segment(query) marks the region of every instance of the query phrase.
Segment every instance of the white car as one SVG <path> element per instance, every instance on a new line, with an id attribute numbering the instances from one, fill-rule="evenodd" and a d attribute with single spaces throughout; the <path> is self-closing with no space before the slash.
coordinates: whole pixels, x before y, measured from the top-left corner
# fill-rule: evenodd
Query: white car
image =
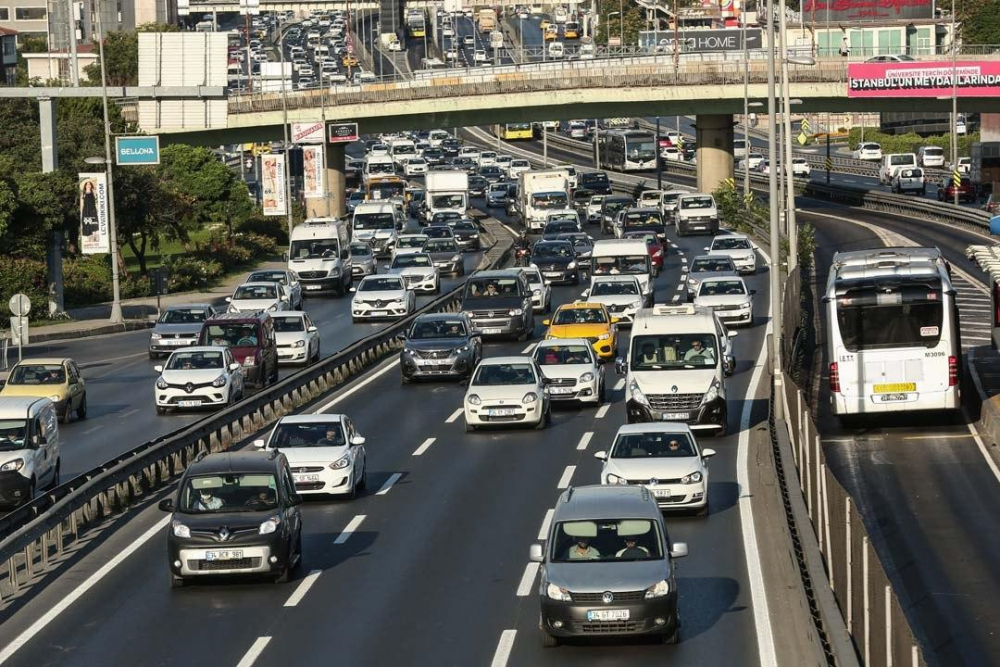
<path id="1" fill-rule="evenodd" d="M 228 312 L 255 312 L 259 311 L 276 312 L 289 310 L 289 297 L 284 295 L 280 285 L 274 282 L 252 282 L 238 286 L 231 297 L 227 297 L 225 301 L 229 304 Z"/>
<path id="2" fill-rule="evenodd" d="M 642 293 L 642 287 L 637 277 L 633 275 L 602 275 L 592 277 L 590 289 L 584 293 L 584 299 L 589 303 L 600 303 L 604 305 L 612 317 L 617 317 L 620 324 L 633 322 L 636 312 L 645 306 L 645 299 Z"/>
<path id="3" fill-rule="evenodd" d="M 605 402 L 606 389 L 604 367 L 600 363 L 587 339 L 550 339 L 539 342 L 532 355 L 548 382 L 550 401 L 575 401 L 599 406 Z"/>
<path id="4" fill-rule="evenodd" d="M 427 161 L 420 157 L 410 157 L 405 163 L 403 168 L 405 176 L 409 177 L 413 176 L 426 174 L 428 170 Z"/>
<path id="5" fill-rule="evenodd" d="M 610 452 L 599 451 L 593 456 L 604 462 L 599 482 L 606 485 L 639 484 L 648 489 L 661 509 L 682 510 L 693 510 L 700 516 L 708 515 L 709 509 L 709 473 L 706 461 L 717 453 L 711 449 L 702 450 L 688 425 L 676 422 L 656 422 L 624 425 L 619 428 Z"/>
<path id="6" fill-rule="evenodd" d="M 551 285 L 545 282 L 539 269 L 535 267 L 527 267 L 522 269 L 528 280 L 529 285 L 532 290 L 532 302 L 534 310 L 539 313 L 549 313 L 551 306 Z"/>
<path id="7" fill-rule="evenodd" d="M 397 241 L 392 250 L 392 258 L 394 259 L 399 256 L 421 252 L 424 244 L 429 238 L 426 234 L 404 234 L 397 237 Z"/>
<path id="8" fill-rule="evenodd" d="M 674 146 L 680 147 L 683 142 L 683 138 L 680 132 L 674 131 L 669 131 L 662 135 L 665 138 Z"/>
<path id="9" fill-rule="evenodd" d="M 558 59 L 563 57 L 565 53 L 565 49 L 562 42 L 555 41 L 549 43 L 548 48 L 548 57 L 551 58 Z"/>
<path id="10" fill-rule="evenodd" d="M 756 291 L 748 289 L 742 277 L 718 277 L 703 279 L 694 300 L 694 305 L 711 308 L 723 323 L 732 326 L 744 325 L 753 326 L 753 296 Z"/>
<path id="11" fill-rule="evenodd" d="M 971 157 L 958 157 L 958 165 L 948 164 L 948 168 L 951 172 L 956 170 L 963 174 L 969 174 L 972 166 Z"/>
<path id="12" fill-rule="evenodd" d="M 320 336 L 318 330 L 307 313 L 296 311 L 294 312 L 277 313 L 272 316 L 274 326 L 279 364 L 307 364 L 320 359 Z"/>
<path id="13" fill-rule="evenodd" d="M 794 177 L 809 177 L 811 173 L 811 167 L 805 158 L 792 158 L 792 172 Z"/>
<path id="14" fill-rule="evenodd" d="M 760 165 L 765 159 L 762 153 L 750 153 L 747 157 L 740 160 L 738 164 L 738 169 L 741 170 L 748 169 L 752 171 L 758 170 Z"/>
<path id="15" fill-rule="evenodd" d="M 700 255 L 693 257 L 688 267 L 687 290 L 687 300 L 692 301 L 697 293 L 702 280 L 717 277 L 734 277 L 738 275 L 736 267 L 731 257 L 721 254 L 712 254 L 710 255 Z"/>
<path id="16" fill-rule="evenodd" d="M 302 287 L 297 274 L 293 271 L 285 269 L 266 269 L 252 272 L 246 279 L 244 283 L 265 282 L 277 282 L 281 287 L 284 295 L 288 297 L 289 309 L 294 310 L 301 310 L 303 304 Z"/>
<path id="17" fill-rule="evenodd" d="M 473 35 L 467 35 L 463 37 L 463 46 L 475 46 L 475 39 Z"/>
<path id="18" fill-rule="evenodd" d="M 713 238 L 711 245 L 703 249 L 710 255 L 720 255 L 730 257 L 739 273 L 748 274 L 756 274 L 756 255 L 755 248 L 749 237 L 744 234 L 732 232 L 719 235 Z"/>
<path id="19" fill-rule="evenodd" d="M 473 373 L 463 402 L 466 431 L 471 432 L 482 426 L 503 425 L 527 425 L 541 430 L 551 421 L 551 409 L 546 381 L 538 365 L 530 356 L 502 356 L 482 360 Z"/>
<path id="20" fill-rule="evenodd" d="M 485 50 L 486 49 L 476 49 L 474 52 L 474 62 L 479 63 L 488 63 L 489 59 Z"/>
<path id="21" fill-rule="evenodd" d="M 880 162 L 883 156 L 881 145 L 874 142 L 862 142 L 857 145 L 852 154 L 852 157 L 857 160 L 875 161 Z"/>
<path id="22" fill-rule="evenodd" d="M 478 167 L 493 166 L 497 164 L 497 160 L 498 154 L 494 151 L 481 151 L 476 157 L 476 162 Z"/>
<path id="23" fill-rule="evenodd" d="M 353 322 L 385 318 L 403 318 L 415 310 L 415 293 L 407 289 L 402 277 L 395 275 L 373 275 L 365 277 L 356 287 L 350 288 L 354 293 L 351 306 Z"/>
<path id="24" fill-rule="evenodd" d="M 661 158 L 667 161 L 676 161 L 680 162 L 684 161 L 683 154 L 680 149 L 674 146 L 662 147 L 660 154 Z"/>
<path id="25" fill-rule="evenodd" d="M 560 6 L 554 9 L 553 16 L 553 21 L 558 24 L 563 24 L 567 22 L 569 16 L 567 11 L 564 7 Z"/>
<path id="26" fill-rule="evenodd" d="M 352 501 L 367 485 L 367 457 L 365 447 L 365 438 L 358 433 L 352 421 L 346 415 L 314 413 L 281 417 L 266 440 L 260 439 L 253 441 L 257 448 L 268 450 L 277 450 L 284 454 L 291 468 L 295 491 L 299 494 L 327 494 L 340 496 Z"/>
<path id="27" fill-rule="evenodd" d="M 394 258 L 388 270 L 388 275 L 398 275 L 403 278 L 406 288 L 415 291 L 436 294 L 440 292 L 440 272 L 430 255 L 424 252 L 400 255 Z"/>
<path id="28" fill-rule="evenodd" d="M 507 169 L 508 177 L 512 180 L 517 180 L 518 175 L 522 172 L 531 170 L 531 163 L 526 159 L 512 159 Z"/>
<path id="29" fill-rule="evenodd" d="M 242 367 L 234 358 L 229 348 L 220 346 L 192 346 L 172 353 L 164 365 L 155 365 L 154 370 L 159 374 L 154 387 L 154 397 L 157 413 L 162 415 L 170 408 L 224 407 L 241 399 L 244 394 L 244 378 Z"/>

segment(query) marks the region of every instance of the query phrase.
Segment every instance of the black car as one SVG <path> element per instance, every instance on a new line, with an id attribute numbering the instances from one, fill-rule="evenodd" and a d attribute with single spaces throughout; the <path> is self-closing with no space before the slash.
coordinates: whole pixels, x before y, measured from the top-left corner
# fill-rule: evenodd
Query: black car
<path id="1" fill-rule="evenodd" d="M 583 188 L 591 190 L 596 194 L 612 195 L 612 189 L 610 181 L 606 173 L 602 172 L 586 172 L 578 174 L 578 188 Z"/>
<path id="2" fill-rule="evenodd" d="M 423 157 L 429 166 L 436 166 L 442 164 L 445 159 L 445 153 L 444 149 L 431 147 L 424 150 Z"/>
<path id="3" fill-rule="evenodd" d="M 438 222 L 436 221 L 422 230 L 422 233 L 431 239 L 446 238 L 454 238 L 454 233 L 451 227 L 445 221 Z"/>
<path id="4" fill-rule="evenodd" d="M 430 226 L 438 226 L 443 225 L 452 220 L 458 220 L 462 218 L 462 214 L 457 211 L 440 211 L 435 213 L 429 222 Z"/>
<path id="5" fill-rule="evenodd" d="M 400 365 L 403 384 L 416 379 L 445 377 L 456 378 L 468 377 L 482 358 L 482 337 L 478 332 L 474 332 L 468 316 L 463 313 L 431 313 L 418 316 L 405 335 L 405 345 L 400 354 Z"/>
<path id="6" fill-rule="evenodd" d="M 451 158 L 457 156 L 461 148 L 461 142 L 455 138 L 451 138 L 447 139 L 443 139 L 439 147 L 442 149 L 445 158 Z"/>
<path id="7" fill-rule="evenodd" d="M 462 251 L 476 251 L 480 249 L 479 227 L 473 220 L 467 219 L 460 219 L 458 220 L 449 220 L 448 225 L 452 228 L 456 242 Z"/>
<path id="8" fill-rule="evenodd" d="M 292 571 L 302 562 L 301 516 L 298 506 L 302 501 L 295 488 L 287 459 L 279 452 L 238 451 L 199 456 L 188 468 L 181 480 L 176 498 L 166 498 L 159 503 L 160 510 L 173 513 L 167 537 L 168 561 L 173 588 L 199 577 L 234 575 L 263 575 L 276 577 L 279 582 L 288 582 Z"/>
<path id="9" fill-rule="evenodd" d="M 579 284 L 580 280 L 577 256 L 573 244 L 566 240 L 558 240 L 535 242 L 529 262 L 538 268 L 546 281 L 552 283 L 557 282 Z"/>
<path id="10" fill-rule="evenodd" d="M 473 158 L 465 156 L 456 156 L 450 160 L 450 165 L 452 169 L 460 171 L 464 170 L 471 176 L 476 174 L 478 170 L 478 166 Z"/>
<path id="11" fill-rule="evenodd" d="M 501 181 L 506 177 L 502 169 L 496 165 L 487 165 L 479 168 L 479 175 L 486 179 L 491 184 L 499 183 Z"/>
<path id="12" fill-rule="evenodd" d="M 613 227 L 619 211 L 634 206 L 635 202 L 631 197 L 620 195 L 616 196 L 606 196 L 602 204 L 601 221 L 601 229 L 603 233 L 613 233 Z"/>
<path id="13" fill-rule="evenodd" d="M 581 231 L 580 227 L 575 221 L 567 220 L 551 220 L 544 225 L 541 237 L 544 241 L 555 240 L 562 234 L 567 234 Z"/>
<path id="14" fill-rule="evenodd" d="M 592 196 L 600 193 L 586 188 L 578 188 L 573 192 L 572 203 L 572 207 L 579 214 L 581 222 L 588 220 L 588 207 Z"/>
<path id="15" fill-rule="evenodd" d="M 489 189 L 490 183 L 486 178 L 478 175 L 471 175 L 468 180 L 469 186 L 468 192 L 470 197 L 475 198 L 482 198 L 486 196 L 486 191 Z"/>

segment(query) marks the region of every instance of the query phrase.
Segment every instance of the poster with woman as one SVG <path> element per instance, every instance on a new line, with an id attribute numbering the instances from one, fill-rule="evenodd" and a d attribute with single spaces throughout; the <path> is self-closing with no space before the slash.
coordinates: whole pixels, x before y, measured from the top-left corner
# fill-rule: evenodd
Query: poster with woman
<path id="1" fill-rule="evenodd" d="M 303 189 L 305 198 L 324 198 L 324 181 L 323 176 L 324 166 L 323 145 L 303 145 L 302 149 L 303 161 Z"/>
<path id="2" fill-rule="evenodd" d="M 262 179 L 261 186 L 263 215 L 268 216 L 281 216 L 287 214 L 287 209 L 285 181 L 285 155 L 269 153 L 261 156 Z"/>
<path id="3" fill-rule="evenodd" d="M 80 247 L 83 254 L 97 254 L 110 252 L 110 240 L 108 220 L 107 184 L 106 173 L 82 173 L 78 174 L 80 230 Z"/>

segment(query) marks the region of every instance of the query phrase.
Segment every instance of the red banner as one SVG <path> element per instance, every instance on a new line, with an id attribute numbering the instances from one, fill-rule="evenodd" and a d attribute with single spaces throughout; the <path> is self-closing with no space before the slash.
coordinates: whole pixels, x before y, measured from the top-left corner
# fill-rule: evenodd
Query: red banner
<path id="1" fill-rule="evenodd" d="M 958 97 L 989 97 L 1000 96 L 1000 62 L 987 61 L 979 62 L 962 61 L 955 63 L 938 61 L 933 62 L 879 63 L 856 63 L 848 65 L 848 97 L 855 98 L 913 97 L 930 98 L 951 97 L 953 90 L 953 73 L 957 73 L 957 86 L 955 92 Z"/>

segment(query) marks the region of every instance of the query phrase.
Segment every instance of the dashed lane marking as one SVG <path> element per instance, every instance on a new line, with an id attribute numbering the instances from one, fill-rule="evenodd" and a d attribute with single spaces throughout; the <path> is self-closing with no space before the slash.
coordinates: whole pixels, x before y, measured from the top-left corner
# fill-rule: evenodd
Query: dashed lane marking
<path id="1" fill-rule="evenodd" d="M 334 541 L 334 545 L 341 545 L 347 542 L 350 537 L 356 532 L 366 517 L 366 515 L 357 515 L 352 519 L 340 534 Z"/>
<path id="2" fill-rule="evenodd" d="M 427 450 L 437 439 L 433 437 L 428 438 L 413 452 L 412 456 L 420 456 L 424 454 Z"/>

